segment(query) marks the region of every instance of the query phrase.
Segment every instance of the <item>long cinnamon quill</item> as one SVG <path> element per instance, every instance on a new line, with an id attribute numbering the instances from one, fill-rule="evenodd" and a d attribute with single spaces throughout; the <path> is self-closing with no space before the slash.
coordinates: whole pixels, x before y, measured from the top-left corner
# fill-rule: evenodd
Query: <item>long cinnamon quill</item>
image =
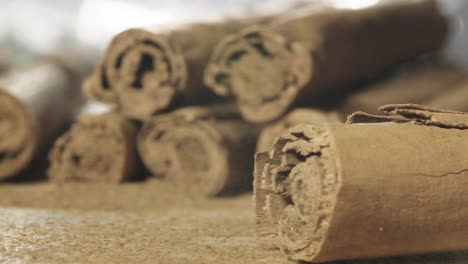
<path id="1" fill-rule="evenodd" d="M 217 46 L 205 71 L 205 83 L 219 95 L 234 97 L 244 118 L 251 122 L 264 122 L 273 120 L 284 114 L 288 109 L 298 105 L 310 105 L 319 97 L 349 86 L 355 82 L 382 72 L 397 64 L 426 53 L 435 51 L 442 45 L 447 33 L 447 23 L 440 13 L 435 1 L 420 1 L 402 2 L 378 6 L 360 10 L 329 10 L 283 20 L 268 26 L 254 26 L 226 37 Z"/>

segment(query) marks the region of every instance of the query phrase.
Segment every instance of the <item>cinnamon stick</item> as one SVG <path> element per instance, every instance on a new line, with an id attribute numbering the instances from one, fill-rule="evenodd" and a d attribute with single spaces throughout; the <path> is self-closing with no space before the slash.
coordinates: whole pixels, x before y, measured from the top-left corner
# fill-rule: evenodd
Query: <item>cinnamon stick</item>
<path id="1" fill-rule="evenodd" d="M 252 182 L 253 157 L 255 150 L 255 144 L 258 134 L 257 129 L 241 120 L 238 114 L 233 114 L 230 108 L 218 107 L 213 108 L 207 107 L 192 107 L 184 108 L 168 114 L 157 116 L 145 123 L 138 135 L 138 148 L 144 164 L 154 176 L 159 177 L 190 193 L 205 196 L 223 195 L 237 193 L 251 188 Z"/>
<path id="2" fill-rule="evenodd" d="M 340 118 L 337 112 L 327 112 L 315 109 L 309 108 L 299 108 L 293 110 L 285 116 L 279 120 L 262 128 L 257 142 L 256 149 L 257 152 L 263 152 L 269 150 L 277 137 L 281 136 L 288 132 L 289 129 L 297 125 L 302 124 L 315 125 L 319 125 L 330 122 L 341 122 Z"/>
<path id="3" fill-rule="evenodd" d="M 136 135 L 136 128 L 134 124 L 120 115 L 113 113 L 105 113 L 94 115 L 83 115 L 74 123 L 70 130 L 57 139 L 49 155 L 50 165 L 48 172 L 49 178 L 56 182 L 78 181 L 95 182 L 107 182 L 116 183 L 128 180 L 135 176 L 135 171 L 138 165 L 137 154 L 135 143 Z"/>
<path id="4" fill-rule="evenodd" d="M 433 98 L 452 93 L 460 83 L 468 81 L 468 75 L 458 66 L 442 62 L 432 62 L 419 65 L 413 65 L 408 68 L 365 86 L 363 90 L 351 94 L 344 102 L 340 108 L 340 111 L 344 117 L 356 111 L 362 111 L 375 114 L 378 113 L 377 109 L 380 105 L 399 103 L 414 103 L 419 104 L 423 103 L 432 106 L 434 105 L 428 102 Z M 442 106 L 438 106 L 449 110 L 454 108 Z"/>
<path id="5" fill-rule="evenodd" d="M 205 84 L 219 95 L 235 97 L 244 118 L 251 122 L 263 122 L 275 119 L 284 114 L 289 108 L 299 105 L 310 105 L 328 93 L 349 87 L 354 83 L 384 71 L 394 65 L 438 49 L 442 44 L 447 34 L 447 23 L 440 13 L 434 1 L 412 1 L 378 6 L 360 10 L 330 10 L 286 19 L 268 26 L 254 26 L 224 38 L 217 46 L 205 71 Z"/>
<path id="6" fill-rule="evenodd" d="M 268 151 L 276 138 L 287 132 L 289 128 L 293 127 L 300 124 L 319 125 L 329 122 L 339 122 L 346 119 L 346 116 L 356 111 L 364 111 L 370 113 L 377 113 L 377 108 L 381 105 L 392 103 L 423 103 L 432 106 L 463 111 L 463 105 L 468 110 L 468 104 L 464 103 L 468 93 L 463 91 L 468 89 L 462 85 L 467 82 L 468 78 L 467 74 L 458 66 L 441 62 L 425 62 L 408 65 L 403 69 L 384 78 L 366 85 L 363 89 L 352 94 L 346 98 L 340 107 L 334 111 L 328 112 L 310 108 L 300 108 L 293 110 L 285 116 L 273 123 L 264 127 L 261 132 L 257 144 L 257 152 Z M 463 93 L 467 93 L 464 97 Z"/>
<path id="7" fill-rule="evenodd" d="M 146 120 L 155 114 L 166 110 L 175 104 L 204 103 L 213 99 L 215 95 L 202 86 L 202 71 L 215 44 L 225 35 L 241 28 L 244 23 L 237 21 L 227 21 L 222 23 L 200 24 L 194 24 L 171 30 L 160 31 L 150 28 L 130 29 L 122 32 L 114 37 L 99 65 L 83 86 L 85 93 L 91 99 L 116 104 L 124 115 L 130 118 L 140 120 Z"/>
<path id="8" fill-rule="evenodd" d="M 44 152 L 58 134 L 63 129 L 70 117 L 81 102 L 80 92 L 78 88 L 79 76 L 76 69 L 58 59 L 49 58 L 37 62 L 25 68 L 15 70 L 3 76 L 0 81 L 0 180 L 13 177 L 26 168 L 33 158 Z"/>
<path id="9" fill-rule="evenodd" d="M 468 248 L 467 235 L 468 199 L 465 189 L 467 182 L 466 175 L 468 113 L 441 110 L 418 105 L 389 105 L 381 108 L 387 115 L 374 115 L 361 112 L 350 115 L 347 124 L 329 124 L 318 127 L 304 125 L 293 128 L 288 136 L 278 138 L 270 153 L 257 153 L 255 186 L 258 234 L 273 237 L 276 243 L 291 259 L 318 262 L 338 260 L 462 250 Z"/>

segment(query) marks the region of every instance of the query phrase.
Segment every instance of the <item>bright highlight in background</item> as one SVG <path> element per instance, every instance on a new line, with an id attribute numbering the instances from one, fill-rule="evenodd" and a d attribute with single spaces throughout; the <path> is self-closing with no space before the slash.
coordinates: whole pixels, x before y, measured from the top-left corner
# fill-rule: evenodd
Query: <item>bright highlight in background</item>
<path id="1" fill-rule="evenodd" d="M 343 8 L 356 9 L 363 8 L 374 5 L 380 1 L 378 0 L 326 0 L 326 3 L 336 8 Z"/>
<path id="2" fill-rule="evenodd" d="M 174 20 L 174 12 L 167 12 L 167 10 L 155 10 L 141 4 L 137 4 L 115 0 L 103 0 L 99 1 L 85 0 L 82 5 L 78 13 L 76 25 L 78 39 L 84 43 L 94 45 L 104 46 L 115 34 L 132 27 L 139 27 L 171 22 Z"/>

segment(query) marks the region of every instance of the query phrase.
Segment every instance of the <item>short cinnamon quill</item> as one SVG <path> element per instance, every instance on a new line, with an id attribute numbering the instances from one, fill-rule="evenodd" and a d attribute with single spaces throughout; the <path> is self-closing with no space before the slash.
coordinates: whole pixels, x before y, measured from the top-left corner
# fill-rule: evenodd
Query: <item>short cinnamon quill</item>
<path id="1" fill-rule="evenodd" d="M 153 175 L 172 183 L 182 190 L 203 196 L 212 196 L 236 193 L 251 189 L 253 162 L 258 129 L 242 121 L 236 113 L 231 111 L 232 107 L 216 106 L 214 107 L 187 107 L 168 114 L 157 116 L 145 123 L 138 135 L 138 149 L 144 163 Z"/>
<path id="2" fill-rule="evenodd" d="M 54 146 L 49 155 L 50 165 L 48 172 L 49 178 L 56 182 L 83 182 L 116 183 L 122 182 L 136 177 L 135 173 L 138 165 L 138 157 L 135 144 L 137 128 L 132 122 L 117 114 L 113 113 L 105 113 L 103 114 L 94 114 L 81 116 L 66 133 L 56 140 Z"/>

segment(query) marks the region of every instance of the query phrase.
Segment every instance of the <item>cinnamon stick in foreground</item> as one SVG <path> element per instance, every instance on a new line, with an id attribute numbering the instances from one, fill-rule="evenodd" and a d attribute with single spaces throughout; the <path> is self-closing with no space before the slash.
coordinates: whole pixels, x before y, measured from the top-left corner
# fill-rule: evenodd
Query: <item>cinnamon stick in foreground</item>
<path id="1" fill-rule="evenodd" d="M 347 124 L 328 124 L 320 127 L 308 126 L 299 126 L 291 130 L 288 136 L 278 138 L 270 153 L 259 153 L 256 158 L 255 183 L 255 196 L 257 216 L 257 233 L 262 236 L 272 237 L 276 243 L 291 259 L 315 262 L 412 254 L 421 254 L 468 249 L 468 224 L 466 220 L 468 216 L 466 188 L 468 181 L 466 163 L 468 156 L 468 114 L 452 111 L 439 110 L 419 105 L 389 105 L 381 108 L 387 115 L 375 115 L 359 112 L 350 116 Z"/>
<path id="2" fill-rule="evenodd" d="M 116 104 L 124 115 L 130 118 L 140 120 L 147 120 L 153 115 L 168 109 L 175 104 L 185 100 L 191 103 L 205 103 L 215 98 L 210 90 L 203 87 L 202 80 L 202 71 L 208 60 L 214 46 L 225 35 L 240 29 L 244 24 L 238 21 L 227 21 L 222 23 L 202 24 L 194 24 L 172 30 L 160 31 L 151 28 L 131 29 L 122 32 L 114 37 L 99 65 L 83 86 L 86 95 L 91 99 Z"/>
<path id="3" fill-rule="evenodd" d="M 434 106 L 447 109 L 458 110 L 449 106 L 437 105 L 429 103 L 433 98 L 450 94 L 459 87 L 459 83 L 468 81 L 468 76 L 464 70 L 458 66 L 442 62 L 430 62 L 428 63 L 412 65 L 381 80 L 379 80 L 368 85 L 361 91 L 357 91 L 344 100 L 344 102 L 340 108 L 340 112 L 344 117 L 356 111 L 362 111 L 377 114 L 377 108 L 382 105 L 393 103 L 414 103 L 419 104 L 423 103 L 430 106 Z"/>
<path id="4" fill-rule="evenodd" d="M 321 125 L 325 123 L 332 122 L 341 122 L 340 118 L 337 112 L 327 112 L 315 109 L 307 108 L 299 108 L 293 110 L 285 116 L 279 120 L 262 128 L 257 143 L 256 147 L 256 151 L 259 152 L 268 151 L 272 146 L 276 138 L 283 135 L 287 133 L 289 129 L 296 126 L 301 124 L 316 125 Z"/>
<path id="5" fill-rule="evenodd" d="M 143 125 L 138 137 L 138 149 L 144 163 L 154 176 L 163 178 L 167 181 L 190 193 L 208 196 L 231 194 L 251 189 L 252 181 L 253 157 L 255 150 L 255 144 L 259 130 L 239 119 L 239 115 L 231 111 L 232 107 L 216 106 L 214 107 L 190 107 L 181 109 L 169 114 L 157 116 Z"/>
<path id="6" fill-rule="evenodd" d="M 440 13 L 434 1 L 412 1 L 378 6 L 360 10 L 330 10 L 284 20 L 270 26 L 254 26 L 224 38 L 217 46 L 205 71 L 205 84 L 219 95 L 235 97 L 243 117 L 250 122 L 264 122 L 273 120 L 284 114 L 289 108 L 299 105 L 310 105 L 320 97 L 338 89 L 343 89 L 356 82 L 382 72 L 397 64 L 440 48 L 447 34 L 447 23 Z"/>
<path id="7" fill-rule="evenodd" d="M 138 163 L 138 157 L 135 144 L 136 134 L 136 128 L 134 124 L 118 114 L 112 113 L 105 113 L 94 115 L 86 115 L 79 117 L 70 130 L 57 139 L 49 155 L 50 165 L 48 172 L 49 178 L 56 182 L 80 181 L 93 182 L 107 182 L 116 183 L 125 181 L 135 177 L 135 173 Z"/>
<path id="8" fill-rule="evenodd" d="M 64 127 L 75 110 L 81 103 L 80 91 L 78 87 L 79 75 L 77 70 L 60 60 L 51 58 L 39 61 L 34 64 L 22 69 L 18 69 L 3 76 L 0 81 L 0 179 L 12 178 L 27 167 L 33 158 L 44 152 Z"/>

